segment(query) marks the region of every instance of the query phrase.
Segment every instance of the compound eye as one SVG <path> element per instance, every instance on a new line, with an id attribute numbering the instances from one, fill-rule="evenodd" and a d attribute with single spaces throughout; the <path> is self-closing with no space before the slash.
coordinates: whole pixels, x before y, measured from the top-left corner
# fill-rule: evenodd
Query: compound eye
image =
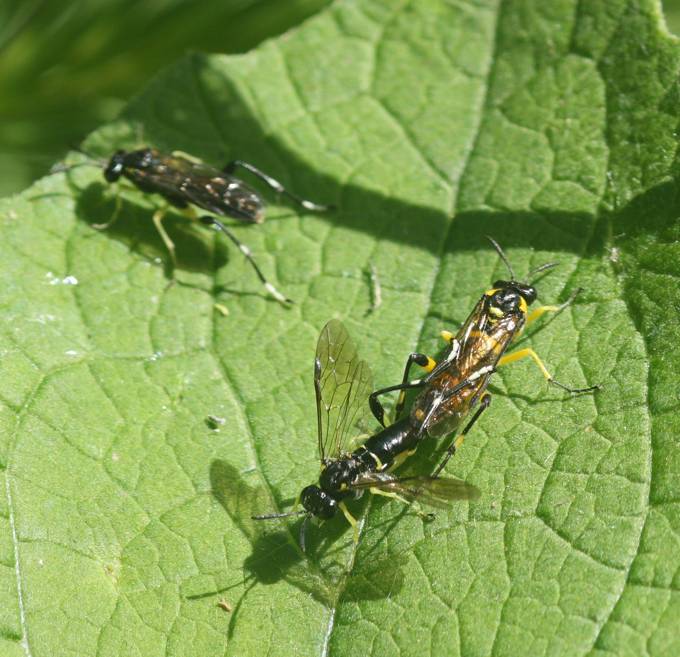
<path id="1" fill-rule="evenodd" d="M 117 181 L 121 177 L 124 165 L 123 156 L 122 152 L 120 151 L 115 154 L 112 157 L 104 171 L 104 176 L 107 181 L 111 183 Z"/>
<path id="2" fill-rule="evenodd" d="M 532 286 L 528 286 L 522 291 L 522 295 L 525 299 L 529 305 L 535 301 L 537 297 L 537 293 L 536 289 Z"/>

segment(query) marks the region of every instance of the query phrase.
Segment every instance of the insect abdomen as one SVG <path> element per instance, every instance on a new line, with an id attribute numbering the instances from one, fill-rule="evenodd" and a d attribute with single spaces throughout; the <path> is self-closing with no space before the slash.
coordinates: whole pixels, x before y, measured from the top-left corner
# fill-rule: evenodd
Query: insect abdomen
<path id="1" fill-rule="evenodd" d="M 404 418 L 381 431 L 367 440 L 362 447 L 356 450 L 352 455 L 372 471 L 383 471 L 391 467 L 395 460 L 403 453 L 412 451 L 417 443 L 417 434 L 413 431 L 412 426 L 408 418 Z"/>

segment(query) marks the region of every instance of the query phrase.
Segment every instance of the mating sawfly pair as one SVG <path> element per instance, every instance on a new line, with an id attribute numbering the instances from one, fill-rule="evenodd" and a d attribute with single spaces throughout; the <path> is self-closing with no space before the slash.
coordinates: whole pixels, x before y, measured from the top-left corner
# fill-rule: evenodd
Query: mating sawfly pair
<path id="1" fill-rule="evenodd" d="M 478 495 L 477 488 L 456 479 L 439 478 L 442 470 L 491 400 L 487 388 L 491 376 L 498 367 L 526 357 L 532 358 L 550 383 L 572 394 L 595 391 L 599 386 L 571 388 L 553 379 L 533 348 L 525 348 L 505 353 L 525 326 L 548 312 L 559 312 L 573 301 L 575 293 L 562 306 L 540 306 L 529 312 L 529 306 L 537 299 L 537 291 L 531 284 L 518 281 L 497 242 L 490 240 L 509 269 L 510 280 L 498 280 L 482 296 L 457 333 L 441 332 L 448 345 L 439 361 L 420 353 L 409 354 L 402 383 L 373 391 L 371 371 L 367 363 L 360 359 L 344 325 L 339 320 L 330 320 L 321 331 L 314 361 L 314 385 L 316 402 L 318 446 L 321 470 L 318 483 L 304 488 L 299 495 L 302 510 L 253 516 L 257 520 L 304 516 L 299 541 L 304 551 L 306 522 L 313 517 L 326 520 L 341 512 L 354 529 L 354 539 L 358 541 L 358 525 L 345 504 L 347 499 L 360 496 L 366 491 L 395 498 L 407 503 L 414 501 L 441 507 L 454 500 L 471 499 Z M 416 451 L 422 440 L 451 436 L 445 456 L 432 475 L 399 477 L 391 471 Z M 358 419 L 367 405 L 383 428 L 351 452 L 346 449 Z M 380 395 L 399 390 L 395 422 L 386 427 L 384 410 L 378 399 Z M 400 418 L 405 402 L 405 392 L 410 389 L 419 390 L 408 414 Z M 420 379 L 410 379 L 410 369 L 415 362 L 427 372 Z M 532 272 L 530 277 L 555 266 L 547 263 Z M 474 414 L 464 427 L 463 422 L 474 408 Z"/>

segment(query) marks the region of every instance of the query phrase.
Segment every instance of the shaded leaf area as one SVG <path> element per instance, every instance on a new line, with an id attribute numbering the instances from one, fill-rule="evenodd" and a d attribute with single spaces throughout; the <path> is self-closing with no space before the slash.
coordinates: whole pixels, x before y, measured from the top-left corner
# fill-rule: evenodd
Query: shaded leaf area
<path id="1" fill-rule="evenodd" d="M 678 494 L 676 369 L 678 270 L 675 165 L 678 47 L 659 27 L 658 7 L 648 2 L 373 3 L 340 2 L 293 34 L 242 57 L 187 57 L 161 75 L 118 121 L 93 135 L 86 148 L 102 158 L 116 146 L 132 147 L 141 126 L 149 144 L 194 153 L 215 164 L 237 157 L 251 161 L 301 194 L 339 207 L 328 216 L 303 214 L 273 198 L 265 225 L 234 228 L 278 286 L 298 302 L 289 310 L 266 298 L 246 263 L 214 235 L 172 214 L 167 228 L 178 245 L 179 267 L 174 285 L 164 277 L 162 245 L 149 220 L 157 201 L 124 190 L 121 220 L 104 234 L 91 227 L 109 217 L 115 205 L 96 168 L 83 167 L 44 179 L 23 195 L 3 203 L 2 343 L 4 375 L 0 383 L 3 475 L 0 638 L 8 655 L 238 655 L 249 654 L 658 655 L 677 653 Z M 298 522 L 252 522 L 251 514 L 287 509 L 318 473 L 312 382 L 314 344 L 329 317 L 342 317 L 380 386 L 397 382 L 410 350 L 441 351 L 438 331 L 461 323 L 484 288 L 507 273 L 483 237 L 489 234 L 503 244 L 519 276 L 549 260 L 560 265 L 537 282 L 542 302 L 564 301 L 577 286 L 585 288 L 573 306 L 520 339 L 538 351 L 558 379 L 576 385 L 603 383 L 600 394 L 571 398 L 546 386 L 532 362 L 513 365 L 494 376 L 492 405 L 446 470 L 478 486 L 482 497 L 439 513 L 431 524 L 394 501 L 363 499 L 350 505 L 362 522 L 358 547 L 342 518 L 309 528 L 307 555 L 297 547 Z M 442 446 L 428 442 L 408 466 L 414 472 L 428 471 Z M 379 273 L 384 305 L 370 314 L 369 265 Z M 229 614 L 217 605 L 222 597 L 234 608 Z"/>

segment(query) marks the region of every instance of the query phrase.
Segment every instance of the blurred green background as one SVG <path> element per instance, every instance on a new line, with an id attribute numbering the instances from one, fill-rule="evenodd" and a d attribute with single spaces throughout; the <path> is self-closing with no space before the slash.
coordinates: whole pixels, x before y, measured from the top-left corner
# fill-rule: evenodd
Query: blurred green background
<path id="1" fill-rule="evenodd" d="M 34 180 L 47 172 L 53 163 L 95 127 L 114 118 L 128 99 L 140 90 L 154 73 L 190 50 L 227 53 L 245 52 L 265 39 L 290 29 L 328 4 L 329 0 L 119 0 L 0 0 L 0 197 L 24 189 Z"/>
<path id="2" fill-rule="evenodd" d="M 95 127 L 114 118 L 129 97 L 137 92 L 156 71 L 189 50 L 229 53 L 244 52 L 267 38 L 284 32 L 329 4 L 331 0 L 143 0 L 0 0 L 0 197 L 21 190 L 49 170 L 51 165 Z M 680 35 L 680 0 L 664 0 L 663 5 L 669 30 Z"/>

